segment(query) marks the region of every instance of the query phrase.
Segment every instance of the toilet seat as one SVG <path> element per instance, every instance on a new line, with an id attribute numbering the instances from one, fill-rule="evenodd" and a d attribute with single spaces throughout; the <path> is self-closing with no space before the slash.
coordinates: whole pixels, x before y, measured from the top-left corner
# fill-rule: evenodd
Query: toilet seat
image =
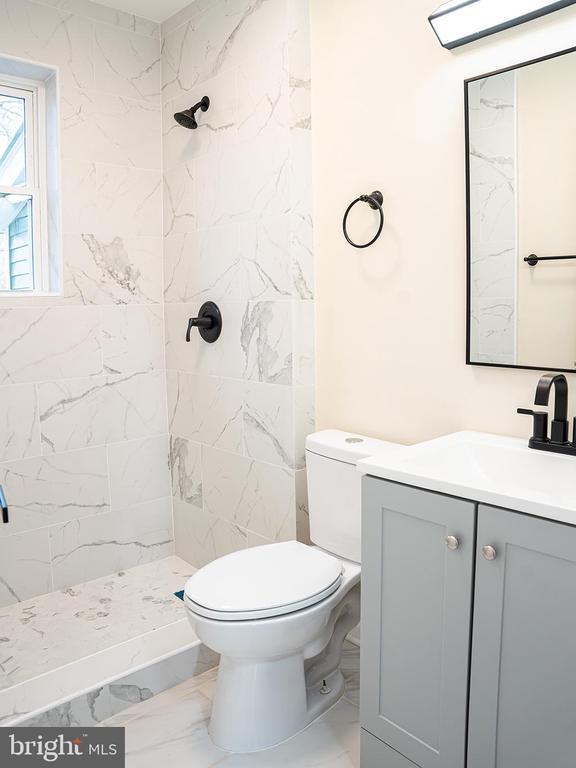
<path id="1" fill-rule="evenodd" d="M 318 603 L 335 592 L 341 583 L 343 570 L 341 561 L 319 549 L 293 541 L 260 546 L 226 555 L 201 568 L 187 582 L 185 588 L 185 599 L 189 608 L 198 615 L 224 621 L 237 621 L 268 618 L 294 612 Z"/>

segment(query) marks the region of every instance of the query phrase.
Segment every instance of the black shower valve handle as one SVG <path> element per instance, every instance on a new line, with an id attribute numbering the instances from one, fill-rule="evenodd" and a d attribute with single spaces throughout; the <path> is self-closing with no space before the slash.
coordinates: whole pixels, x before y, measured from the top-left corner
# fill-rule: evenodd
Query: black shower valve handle
<path id="1" fill-rule="evenodd" d="M 219 308 L 214 302 L 208 301 L 201 306 L 197 317 L 189 318 L 186 334 L 186 341 L 191 342 L 191 331 L 194 327 L 198 328 L 201 338 L 208 343 L 214 343 L 219 337 L 222 330 L 222 315 Z"/>
<path id="2" fill-rule="evenodd" d="M 212 328 L 214 324 L 214 318 L 206 316 L 207 317 L 200 317 L 190 318 L 188 324 L 186 335 L 186 341 L 190 343 L 191 337 L 191 331 L 193 327 L 208 329 Z"/>

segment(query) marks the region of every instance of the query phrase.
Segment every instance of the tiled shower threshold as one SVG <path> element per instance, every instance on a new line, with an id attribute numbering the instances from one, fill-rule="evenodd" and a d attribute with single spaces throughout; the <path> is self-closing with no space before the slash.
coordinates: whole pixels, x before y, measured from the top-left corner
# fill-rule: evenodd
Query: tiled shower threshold
<path id="1" fill-rule="evenodd" d="M 182 602 L 172 594 L 181 589 L 195 569 L 180 558 L 174 556 L 0 609 L 0 725 L 91 725 L 110 717 L 130 705 L 150 697 L 214 666 L 217 660 L 213 653 L 200 644 L 185 616 Z"/>

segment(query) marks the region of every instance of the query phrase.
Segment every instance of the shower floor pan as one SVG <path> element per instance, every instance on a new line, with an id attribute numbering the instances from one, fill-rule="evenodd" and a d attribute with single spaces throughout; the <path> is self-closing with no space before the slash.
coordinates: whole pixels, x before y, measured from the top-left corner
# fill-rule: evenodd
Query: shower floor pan
<path id="1" fill-rule="evenodd" d="M 217 663 L 217 657 L 199 642 L 185 616 L 183 604 L 173 593 L 181 589 L 195 569 L 180 558 L 174 556 L 0 609 L 0 725 L 93 725 L 135 703 L 148 698 L 212 667 Z"/>

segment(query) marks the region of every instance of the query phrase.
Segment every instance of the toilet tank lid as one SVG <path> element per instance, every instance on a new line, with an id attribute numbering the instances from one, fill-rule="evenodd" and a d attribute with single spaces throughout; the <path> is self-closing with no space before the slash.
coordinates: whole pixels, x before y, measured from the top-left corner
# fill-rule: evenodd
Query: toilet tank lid
<path id="1" fill-rule="evenodd" d="M 306 450 L 324 457 L 334 459 L 351 464 L 355 464 L 361 459 L 366 458 L 400 449 L 401 445 L 390 442 L 367 437 L 357 434 L 334 429 L 327 429 L 309 435 L 306 439 Z"/>

